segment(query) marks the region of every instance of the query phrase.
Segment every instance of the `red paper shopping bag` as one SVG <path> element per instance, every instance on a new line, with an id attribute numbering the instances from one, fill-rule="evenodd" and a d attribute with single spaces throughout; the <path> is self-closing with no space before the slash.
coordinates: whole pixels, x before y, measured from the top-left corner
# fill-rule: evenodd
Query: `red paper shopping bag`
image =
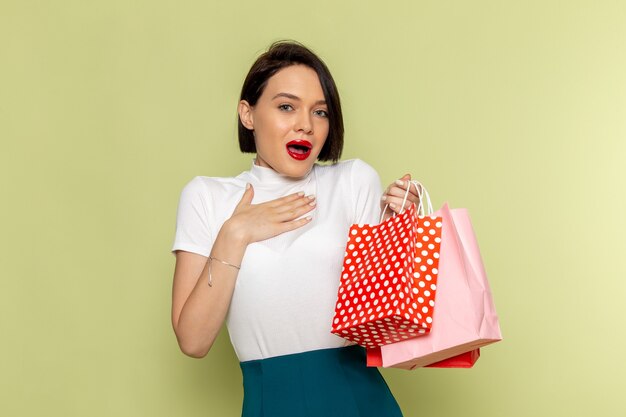
<path id="1" fill-rule="evenodd" d="M 425 366 L 425 367 L 436 368 L 469 368 L 473 367 L 473 366 L 480 356 L 480 349 L 478 348 L 467 352 L 463 353 L 459 355 Z"/>
<path id="2" fill-rule="evenodd" d="M 443 224 L 440 261 L 437 288 L 437 307 L 432 318 L 435 325 L 429 334 L 418 338 L 386 345 L 378 349 L 368 349 L 368 365 L 412 369 L 437 363 L 472 351 L 502 339 L 498 319 L 480 253 L 467 211 L 463 209 L 450 210 L 446 204 L 442 209 L 435 213 L 442 216 Z"/>
<path id="3" fill-rule="evenodd" d="M 376 347 L 425 334 L 431 329 L 436 290 L 441 236 L 441 218 L 433 216 L 418 216 L 415 206 L 411 205 L 408 209 L 378 225 L 353 225 L 350 229 L 331 332 L 366 347 Z"/>
<path id="4" fill-rule="evenodd" d="M 471 368 L 473 366 L 480 356 L 480 349 L 474 349 L 474 350 L 437 362 L 424 366 L 428 368 Z M 381 348 L 368 348 L 367 353 L 367 365 L 371 367 L 379 367 L 383 366 Z"/>

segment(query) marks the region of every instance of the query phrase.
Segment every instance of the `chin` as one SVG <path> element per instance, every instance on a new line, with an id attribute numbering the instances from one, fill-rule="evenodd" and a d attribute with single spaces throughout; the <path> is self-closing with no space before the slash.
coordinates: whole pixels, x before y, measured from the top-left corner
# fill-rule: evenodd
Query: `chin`
<path id="1" fill-rule="evenodd" d="M 296 160 L 289 156 L 275 158 L 261 158 L 262 163 L 259 165 L 271 168 L 276 172 L 284 176 L 295 179 L 305 177 L 312 169 L 317 160 L 316 154 L 308 155 L 308 158 L 301 160 Z M 258 165 L 258 158 L 257 163 Z"/>

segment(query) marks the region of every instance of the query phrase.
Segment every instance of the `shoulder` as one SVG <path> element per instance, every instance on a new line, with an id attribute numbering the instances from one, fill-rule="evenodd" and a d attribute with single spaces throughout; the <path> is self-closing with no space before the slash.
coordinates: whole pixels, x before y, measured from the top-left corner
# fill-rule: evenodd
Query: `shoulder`
<path id="1" fill-rule="evenodd" d="M 212 197 L 214 198 L 222 194 L 239 191 L 245 184 L 239 178 L 223 177 L 196 176 L 184 185 L 182 192 L 183 195 L 191 197 L 191 196 L 208 198 Z"/>

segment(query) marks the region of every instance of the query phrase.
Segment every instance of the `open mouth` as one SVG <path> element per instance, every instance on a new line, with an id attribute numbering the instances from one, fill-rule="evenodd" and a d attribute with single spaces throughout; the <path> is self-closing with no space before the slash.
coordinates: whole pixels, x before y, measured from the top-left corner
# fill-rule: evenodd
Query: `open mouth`
<path id="1" fill-rule="evenodd" d="M 297 160 L 303 160 L 307 159 L 311 152 L 312 147 L 311 143 L 305 140 L 295 140 L 289 142 L 286 146 L 288 154 L 293 158 Z"/>

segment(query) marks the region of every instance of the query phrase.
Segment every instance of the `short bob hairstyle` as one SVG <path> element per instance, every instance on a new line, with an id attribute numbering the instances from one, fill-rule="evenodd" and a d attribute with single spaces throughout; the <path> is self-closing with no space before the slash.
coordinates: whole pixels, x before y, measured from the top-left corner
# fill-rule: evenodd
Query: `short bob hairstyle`
<path id="1" fill-rule="evenodd" d="M 317 160 L 337 162 L 342 154 L 344 130 L 342 113 L 338 91 L 330 72 L 324 62 L 310 50 L 298 42 L 284 40 L 273 43 L 266 52 L 259 56 L 252 66 L 243 83 L 240 100 L 246 100 L 251 106 L 255 105 L 262 94 L 269 79 L 280 70 L 286 67 L 299 64 L 309 67 L 317 73 L 324 95 L 328 109 L 329 131 L 324 145 Z M 253 131 L 246 128 L 238 118 L 238 134 L 240 151 L 250 153 L 256 153 L 256 148 Z"/>

